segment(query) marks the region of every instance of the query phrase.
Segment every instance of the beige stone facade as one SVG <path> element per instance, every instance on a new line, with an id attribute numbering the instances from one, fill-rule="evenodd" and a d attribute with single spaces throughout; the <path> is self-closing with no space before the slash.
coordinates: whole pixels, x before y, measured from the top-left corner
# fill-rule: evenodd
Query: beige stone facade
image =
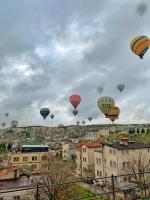
<path id="1" fill-rule="evenodd" d="M 18 167 L 23 170 L 30 169 L 34 172 L 44 172 L 48 170 L 48 159 L 49 153 L 47 152 L 33 152 L 25 153 L 20 152 L 16 153 L 9 153 L 8 158 L 9 156 L 9 164 L 10 166 L 14 166 Z"/>
<path id="2" fill-rule="evenodd" d="M 133 143 L 115 143 L 108 145 L 104 145 L 101 151 L 95 151 L 94 158 L 95 156 L 95 177 L 97 178 L 109 176 L 114 175 L 126 174 L 131 173 L 133 169 L 138 172 L 138 165 L 140 161 L 141 163 L 145 169 L 145 172 L 149 165 L 150 167 L 150 144 L 135 143 L 131 142 Z"/>
<path id="3" fill-rule="evenodd" d="M 76 156 L 77 156 L 76 161 L 77 166 L 76 167 L 76 174 L 81 176 L 88 177 L 94 177 L 95 173 L 94 172 L 95 166 L 94 157 L 94 153 L 96 150 L 100 150 L 102 147 L 103 146 L 99 143 L 91 142 L 90 142 L 83 144 L 79 144 L 77 145 Z"/>
<path id="4" fill-rule="evenodd" d="M 75 158 L 76 146 L 75 148 L 75 143 L 71 142 L 70 143 L 66 143 L 62 144 L 62 156 L 63 160 L 68 160 L 73 159 L 74 156 Z"/>

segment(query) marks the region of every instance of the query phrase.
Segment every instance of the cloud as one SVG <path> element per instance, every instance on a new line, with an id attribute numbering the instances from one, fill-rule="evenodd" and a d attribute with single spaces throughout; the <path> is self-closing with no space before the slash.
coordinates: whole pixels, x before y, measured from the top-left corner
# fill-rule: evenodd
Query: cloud
<path id="1" fill-rule="evenodd" d="M 150 84 L 149 77 L 150 73 L 149 68 L 150 53 L 147 53 L 144 60 L 141 60 L 132 53 L 129 47 L 129 44 L 133 37 L 140 34 L 149 35 L 150 31 L 148 26 L 150 14 L 147 11 L 150 4 L 146 1 L 142 2 L 147 7 L 142 17 L 138 17 L 137 8 L 141 2 L 140 0 L 125 0 L 121 1 L 117 0 L 104 1 L 100 0 L 86 0 L 86 2 L 78 0 L 64 0 L 60 1 L 38 0 L 23 0 L 19 2 L 15 0 L 11 2 L 7 0 L 3 2 L 0 8 L 0 24 L 1 28 L 0 49 L 0 100 L 1 118 L 4 122 L 4 112 L 10 112 L 10 119 L 16 119 L 20 121 L 20 125 L 31 125 L 33 124 L 54 126 L 61 123 L 66 124 L 75 123 L 77 119 L 78 121 L 87 120 L 88 116 L 93 116 L 94 120 L 93 123 L 110 123 L 103 116 L 98 109 L 96 104 L 99 97 L 97 90 L 98 85 L 104 87 L 103 95 L 110 95 L 115 99 L 116 103 L 121 109 L 121 113 L 120 118 L 117 123 L 139 123 L 148 122 L 150 114 L 149 105 L 150 97 L 148 91 Z M 79 109 L 79 113 L 77 117 L 72 116 L 72 107 L 69 103 L 69 96 L 74 93 L 80 93 L 82 100 Z M 55 120 L 47 119 L 44 123 L 39 113 L 39 109 L 44 106 L 48 106 L 55 115 Z M 119 83 L 124 83 L 126 87 L 123 93 L 118 92 L 115 86 Z"/>

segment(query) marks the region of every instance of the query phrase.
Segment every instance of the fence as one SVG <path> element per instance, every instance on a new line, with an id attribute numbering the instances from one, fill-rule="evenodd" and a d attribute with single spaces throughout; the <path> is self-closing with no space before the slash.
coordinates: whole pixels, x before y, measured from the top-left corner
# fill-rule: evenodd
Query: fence
<path id="1" fill-rule="evenodd" d="M 140 172 L 142 173 L 125 174 L 116 176 L 112 175 L 111 177 L 105 177 L 101 178 L 80 180 L 76 181 L 68 182 L 61 184 L 53 184 L 45 185 L 41 183 L 35 185 L 29 186 L 24 186 L 15 188 L 1 189 L 0 192 L 0 200 L 46 200 L 50 200 L 44 194 L 45 189 L 49 189 L 54 187 L 64 186 L 72 188 L 73 192 L 72 198 L 67 198 L 64 200 L 83 200 L 81 199 L 88 200 L 111 200 L 109 199 L 116 200 L 126 200 L 124 199 L 139 200 L 150 199 L 150 172 Z M 83 196 L 81 188 L 85 188 L 88 192 L 88 189 L 90 192 L 88 196 Z"/>

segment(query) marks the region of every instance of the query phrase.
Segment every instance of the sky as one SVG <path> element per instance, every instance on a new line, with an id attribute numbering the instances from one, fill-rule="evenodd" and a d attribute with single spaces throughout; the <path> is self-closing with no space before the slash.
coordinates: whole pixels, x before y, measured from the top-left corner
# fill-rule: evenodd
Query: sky
<path id="1" fill-rule="evenodd" d="M 131 40 L 138 35 L 150 35 L 150 28 L 149 24 L 150 14 L 150 1 L 146 0 L 72 0 L 12 0 L 1 0 L 0 13 L 0 115 L 0 122 L 6 122 L 8 127 L 10 121 L 14 119 L 19 121 L 20 126 L 36 125 L 51 126 L 56 126 L 61 123 L 65 125 L 74 124 L 78 121 L 86 120 L 89 125 L 87 118 L 92 115 L 94 124 L 110 123 L 99 110 L 97 106 L 97 100 L 102 96 L 110 96 L 114 98 L 116 105 L 120 107 L 120 116 L 116 123 L 148 123 L 150 118 L 150 95 L 149 91 L 150 85 L 150 50 L 142 60 L 132 53 L 129 47 Z M 69 97 L 73 94 L 80 94 L 82 100 L 78 108 L 79 112 L 78 116 L 74 117 L 72 113 L 73 108 L 69 102 Z M 39 112 L 41 107 L 49 107 L 51 112 L 55 115 L 55 119 L 51 120 L 49 116 L 44 122 Z M 125 89 L 121 94 L 116 88 L 117 83 L 123 83 L 126 85 Z M 104 87 L 103 93 L 99 94 L 97 90 L 98 85 Z M 141 4 L 145 6 L 145 9 L 141 15 Z M 4 115 L 7 112 L 11 113 L 7 119 Z"/>

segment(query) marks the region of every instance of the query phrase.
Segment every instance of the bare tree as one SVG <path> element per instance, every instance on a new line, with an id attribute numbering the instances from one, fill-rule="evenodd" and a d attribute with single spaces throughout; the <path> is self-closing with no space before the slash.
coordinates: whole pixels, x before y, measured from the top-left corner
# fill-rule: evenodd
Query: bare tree
<path id="1" fill-rule="evenodd" d="M 64 184 L 67 182 L 73 181 L 74 179 L 72 175 L 72 171 L 70 167 L 67 164 L 60 160 L 52 159 L 51 157 L 48 168 L 48 173 L 42 176 L 40 180 L 41 184 L 42 185 L 39 185 L 41 197 L 48 200 L 65 200 L 70 198 L 73 194 L 69 184 Z"/>
<path id="2" fill-rule="evenodd" d="M 132 174 L 134 175 L 130 176 L 129 175 L 129 180 L 132 182 L 136 183 L 138 188 L 142 188 L 139 190 L 141 191 L 141 195 L 146 197 L 147 193 L 147 190 L 146 185 L 149 184 L 150 184 L 150 173 L 146 173 L 149 172 L 150 172 L 150 166 L 148 158 L 143 154 L 139 152 L 139 153 L 136 157 L 136 158 L 133 157 L 131 161 L 130 161 L 128 166 L 127 173 Z"/>

